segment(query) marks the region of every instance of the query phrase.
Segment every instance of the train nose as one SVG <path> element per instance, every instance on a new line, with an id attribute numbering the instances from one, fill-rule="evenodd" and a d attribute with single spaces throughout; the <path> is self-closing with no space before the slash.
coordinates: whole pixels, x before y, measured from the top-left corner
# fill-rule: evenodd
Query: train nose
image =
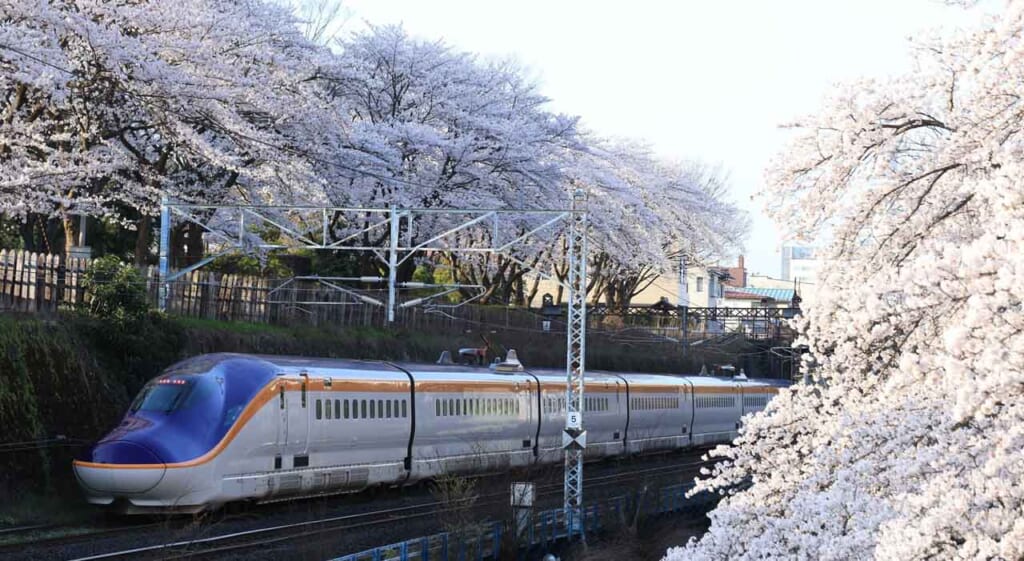
<path id="1" fill-rule="evenodd" d="M 98 444 L 90 451 L 74 462 L 74 469 L 77 477 L 84 488 L 94 494 L 113 498 L 147 492 L 157 486 L 163 478 L 166 471 L 166 465 L 157 454 L 142 444 L 122 440 Z"/>

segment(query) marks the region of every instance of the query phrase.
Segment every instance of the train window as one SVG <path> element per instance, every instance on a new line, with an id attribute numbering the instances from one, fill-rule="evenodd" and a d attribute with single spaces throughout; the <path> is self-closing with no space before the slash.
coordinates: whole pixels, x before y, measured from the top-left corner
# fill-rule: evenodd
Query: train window
<path id="1" fill-rule="evenodd" d="M 377 400 L 378 419 L 379 418 L 385 418 L 384 411 L 384 400 Z"/>
<path id="2" fill-rule="evenodd" d="M 443 399 L 441 400 L 440 401 L 441 405 L 440 406 L 441 416 L 447 416 L 448 412 L 447 411 L 447 401 Z"/>
<path id="3" fill-rule="evenodd" d="M 391 400 L 387 400 L 386 403 L 386 418 L 391 418 L 392 416 L 392 404 Z"/>
<path id="4" fill-rule="evenodd" d="M 375 400 L 370 399 L 372 400 L 369 400 L 369 418 L 371 419 L 375 419 L 376 417 L 376 413 Z"/>
<path id="5" fill-rule="evenodd" d="M 130 408 L 132 412 L 139 411 L 149 411 L 172 412 L 180 406 L 191 389 L 193 382 L 184 378 L 164 378 L 146 385 L 133 402 Z"/>
<path id="6" fill-rule="evenodd" d="M 322 402 L 319 398 L 316 401 L 316 419 L 320 420 L 321 418 L 322 420 L 323 413 L 322 406 Z"/>
<path id="7" fill-rule="evenodd" d="M 435 399 L 435 416 L 441 416 L 441 404 L 440 400 Z"/>
<path id="8" fill-rule="evenodd" d="M 332 416 L 333 410 L 332 405 L 330 400 L 325 400 L 325 418 L 328 419 L 332 419 L 333 415 Z"/>
<path id="9" fill-rule="evenodd" d="M 360 413 L 359 417 L 364 419 L 367 418 L 367 402 L 364 398 L 363 400 L 360 400 Z"/>
<path id="10" fill-rule="evenodd" d="M 455 415 L 457 416 L 461 416 L 462 414 L 462 400 L 460 399 L 456 399 L 455 402 Z"/>
<path id="11" fill-rule="evenodd" d="M 521 414 L 520 413 L 520 403 L 518 399 L 514 402 L 514 413 L 517 415 Z"/>
<path id="12" fill-rule="evenodd" d="M 341 400 L 337 399 L 334 400 L 335 419 L 341 419 Z"/>
<path id="13" fill-rule="evenodd" d="M 344 401 L 343 399 L 344 416 L 345 420 L 350 418 L 350 400 L 346 399 Z"/>
<path id="14" fill-rule="evenodd" d="M 403 419 L 407 417 L 407 404 L 406 400 L 402 400 L 401 403 L 402 415 Z"/>

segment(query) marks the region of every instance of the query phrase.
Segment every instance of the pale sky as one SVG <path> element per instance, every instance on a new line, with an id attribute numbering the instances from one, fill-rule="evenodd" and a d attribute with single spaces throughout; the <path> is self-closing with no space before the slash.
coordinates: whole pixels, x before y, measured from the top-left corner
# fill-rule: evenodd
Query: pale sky
<path id="1" fill-rule="evenodd" d="M 729 169 L 734 199 L 752 215 L 753 229 L 744 244 L 748 271 L 778 277 L 781 270 L 779 229 L 763 215 L 761 202 L 752 198 L 763 186 L 763 171 L 771 158 L 784 148 L 786 133 L 776 127 L 800 115 L 815 112 L 832 84 L 865 76 L 882 77 L 911 68 L 908 39 L 918 32 L 939 26 L 966 26 L 979 17 L 935 0 L 733 0 L 612 2 L 592 0 L 510 0 L 502 2 L 475 0 L 343 0 L 351 16 L 345 31 L 356 31 L 370 24 L 401 23 L 413 37 L 442 39 L 456 49 L 491 56 L 516 58 L 529 68 L 555 111 L 581 116 L 586 127 L 602 135 L 636 138 L 645 141 L 666 159 L 697 159 Z"/>

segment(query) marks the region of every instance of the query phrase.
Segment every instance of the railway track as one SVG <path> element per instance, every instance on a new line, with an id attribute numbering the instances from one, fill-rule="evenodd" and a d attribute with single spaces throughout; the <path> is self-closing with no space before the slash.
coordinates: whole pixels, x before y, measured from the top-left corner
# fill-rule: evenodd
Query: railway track
<path id="1" fill-rule="evenodd" d="M 413 505 L 336 516 L 187 540 L 183 540 L 80 557 L 73 561 L 111 561 L 125 559 L 143 559 L 157 561 L 212 558 L 305 540 L 314 540 L 326 535 L 378 527 L 400 520 L 404 522 L 432 517 L 440 517 L 448 513 L 462 510 L 462 506 L 444 505 L 440 501 L 432 500 Z M 634 480 L 640 477 L 662 477 L 694 471 L 707 463 L 699 461 L 629 471 L 587 478 L 585 484 L 591 488 L 618 485 L 625 480 Z M 507 492 L 481 494 L 475 498 L 471 508 L 476 512 L 496 508 L 507 508 L 508 500 Z M 538 498 L 546 498 L 563 493 L 561 484 L 538 485 Z"/>
<path id="2" fill-rule="evenodd" d="M 100 538 L 114 536 L 124 533 L 149 528 L 169 527 L 167 522 L 154 522 L 152 523 L 130 523 L 100 526 L 85 524 L 42 524 L 5 529 L 0 531 L 0 558 L 6 558 L 8 554 L 17 552 L 27 547 L 40 548 L 50 548 Z"/>

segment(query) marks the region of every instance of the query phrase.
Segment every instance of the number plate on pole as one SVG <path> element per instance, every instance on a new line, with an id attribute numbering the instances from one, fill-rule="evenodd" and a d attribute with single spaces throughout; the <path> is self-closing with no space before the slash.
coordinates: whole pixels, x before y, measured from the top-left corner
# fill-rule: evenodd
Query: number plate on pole
<path id="1" fill-rule="evenodd" d="M 579 412 L 570 412 L 567 417 L 566 428 L 571 429 L 580 429 L 582 426 L 581 420 L 581 416 Z"/>

